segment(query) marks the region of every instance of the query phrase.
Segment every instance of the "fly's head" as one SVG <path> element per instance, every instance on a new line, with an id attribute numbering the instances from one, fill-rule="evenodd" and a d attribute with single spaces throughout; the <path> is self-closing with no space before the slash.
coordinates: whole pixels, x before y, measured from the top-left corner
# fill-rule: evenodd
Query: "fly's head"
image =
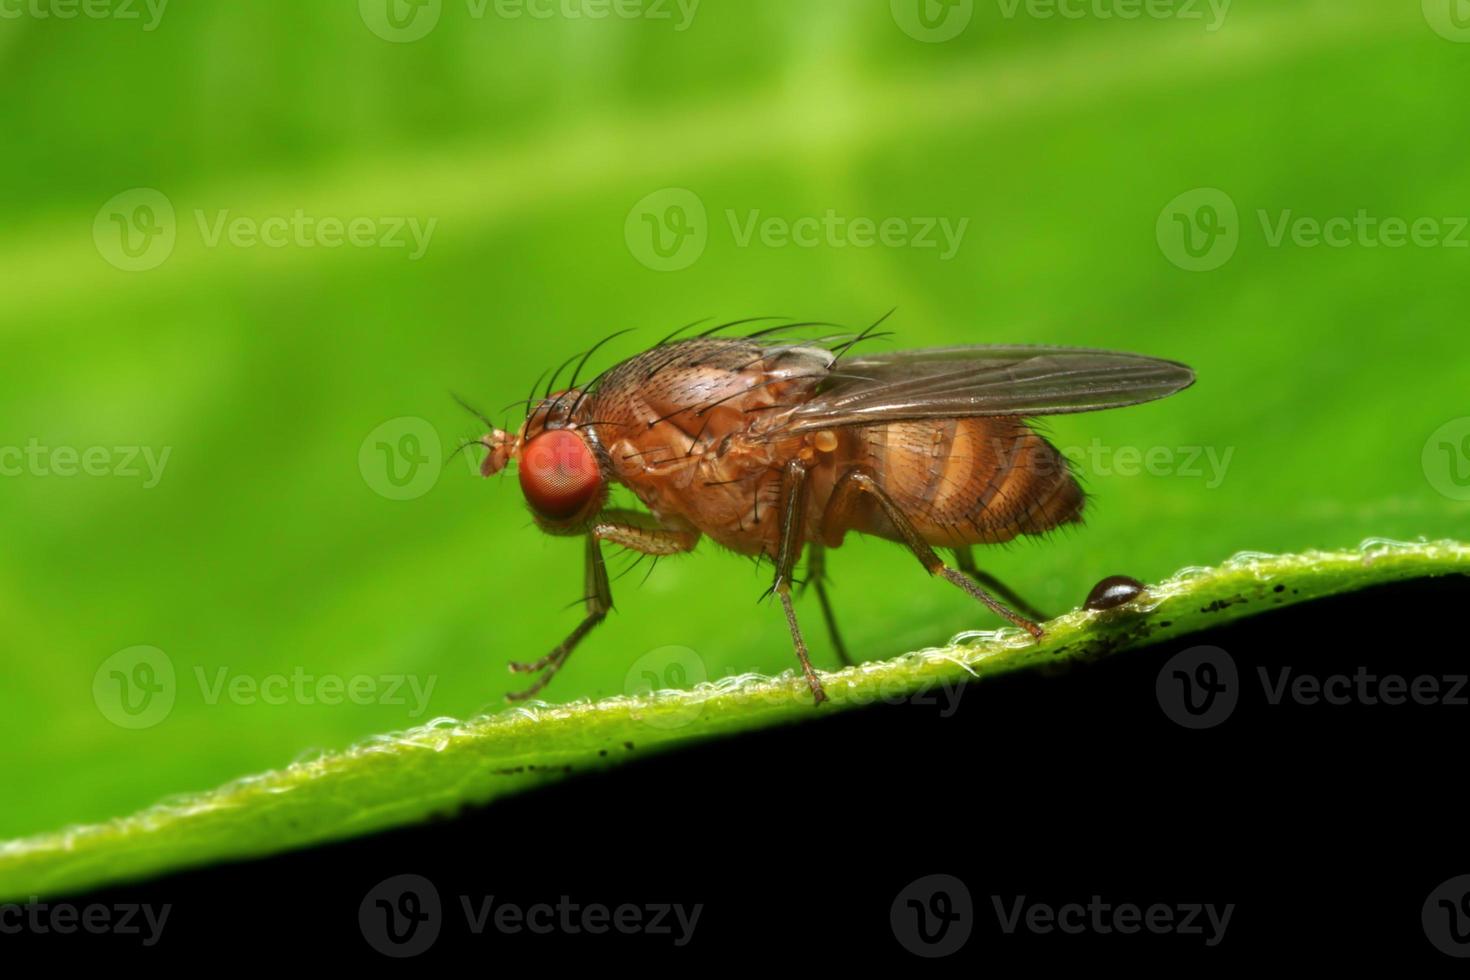
<path id="1" fill-rule="evenodd" d="M 495 428 L 480 441 L 489 451 L 481 466 L 481 474 L 488 477 L 503 470 L 512 459 L 517 460 L 519 484 L 538 526 L 552 534 L 581 534 L 606 502 L 608 486 L 593 428 L 575 423 L 572 410 L 581 399 L 580 392 L 573 390 L 550 395 L 535 407 L 516 434 Z"/>

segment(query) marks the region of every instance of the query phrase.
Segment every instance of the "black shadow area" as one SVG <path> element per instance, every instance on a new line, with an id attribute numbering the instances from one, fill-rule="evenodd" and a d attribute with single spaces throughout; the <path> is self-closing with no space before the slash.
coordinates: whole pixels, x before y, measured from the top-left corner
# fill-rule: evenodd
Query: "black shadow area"
<path id="1" fill-rule="evenodd" d="M 65 954 L 200 962 L 387 963 L 387 953 L 414 952 L 413 965 L 504 967 L 594 961 L 679 966 L 1010 968 L 1108 963 L 1193 965 L 1385 963 L 1464 970 L 1470 941 L 1470 870 L 1466 841 L 1466 618 L 1470 578 L 1409 582 L 1263 614 L 1204 634 L 1047 676 L 1027 674 L 976 684 L 954 697 L 921 698 L 640 759 L 438 822 L 257 861 L 205 869 L 57 900 L 75 907 L 170 906 L 156 944 L 137 934 L 40 931 L 32 925 L 0 936 L 0 949 L 52 957 Z"/>

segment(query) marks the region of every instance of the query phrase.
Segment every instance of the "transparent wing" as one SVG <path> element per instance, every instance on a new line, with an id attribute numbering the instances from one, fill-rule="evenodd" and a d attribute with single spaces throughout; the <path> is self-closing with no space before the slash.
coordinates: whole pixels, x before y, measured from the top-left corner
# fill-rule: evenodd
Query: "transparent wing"
<path id="1" fill-rule="evenodd" d="M 1085 412 L 1132 405 L 1168 396 L 1193 384 L 1194 372 L 1184 364 L 1140 355 L 1076 348 L 1033 346 L 969 346 L 927 349 L 841 359 L 808 399 L 774 419 L 766 437 L 785 436 L 826 428 L 865 425 L 902 420 L 987 416 L 1037 416 Z"/>

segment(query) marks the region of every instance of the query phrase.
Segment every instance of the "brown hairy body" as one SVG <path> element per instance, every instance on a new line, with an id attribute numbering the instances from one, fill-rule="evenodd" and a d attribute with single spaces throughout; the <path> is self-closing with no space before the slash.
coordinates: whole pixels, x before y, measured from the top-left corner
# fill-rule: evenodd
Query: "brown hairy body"
<path id="1" fill-rule="evenodd" d="M 766 434 L 781 427 L 783 406 L 799 403 L 826 377 L 831 354 L 816 347 L 765 352 L 751 341 L 706 339 L 655 349 L 631 359 L 607 377 L 567 424 L 594 426 L 616 480 L 632 490 L 660 523 L 703 534 L 737 553 L 776 557 L 780 541 L 779 507 L 784 466 L 793 457 L 808 463 L 805 540 L 837 548 L 850 530 L 898 541 L 903 539 L 872 495 L 837 494 L 843 475 L 855 468 L 866 470 L 903 509 L 928 544 L 946 547 L 1005 542 L 1019 535 L 1044 532 L 1080 516 L 1084 496 L 1061 454 L 1019 419 L 1000 417 L 900 421 L 806 433 L 768 442 Z"/>
<path id="2" fill-rule="evenodd" d="M 1193 373 L 1182 364 L 1138 355 L 1072 348 L 969 346 L 847 357 L 853 344 L 871 337 L 871 328 L 831 350 L 818 341 L 776 341 L 769 330 L 744 338 L 703 337 L 662 343 L 615 366 L 585 385 L 554 392 L 555 377 L 515 434 L 496 429 L 481 440 L 489 451 L 481 470 L 488 477 L 518 458 L 520 484 L 539 527 L 547 533 L 585 537 L 587 618 L 544 659 L 510 668 L 542 675 L 519 699 L 540 690 L 580 641 L 612 608 L 611 590 L 601 551 L 604 541 L 653 557 L 688 552 L 705 536 L 738 553 L 770 559 L 776 569 L 771 590 L 782 603 L 798 658 L 817 704 L 826 696 L 807 654 L 790 595 L 795 566 L 803 555 L 836 649 L 847 660 L 824 585 L 824 553 L 854 531 L 902 543 L 930 574 L 945 578 L 1006 619 L 1039 638 L 1041 615 L 973 564 L 970 547 L 1041 533 L 1080 518 L 1085 497 L 1060 453 L 1026 423 L 1029 417 L 1120 407 L 1167 396 L 1193 383 Z M 647 511 L 608 507 L 608 489 L 616 482 L 635 494 Z M 952 549 L 959 567 L 948 566 L 934 548 Z M 1029 619 L 997 600 L 992 591 L 1028 613 Z"/>

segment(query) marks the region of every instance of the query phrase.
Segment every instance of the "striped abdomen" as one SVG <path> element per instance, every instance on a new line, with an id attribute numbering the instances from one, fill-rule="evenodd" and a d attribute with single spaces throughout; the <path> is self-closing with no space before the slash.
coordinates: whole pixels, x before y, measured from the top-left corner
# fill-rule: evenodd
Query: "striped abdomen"
<path id="1" fill-rule="evenodd" d="M 848 431 L 836 469 L 859 464 L 868 469 L 930 544 L 940 546 L 1003 542 L 1023 534 L 1037 534 L 1079 518 L 1085 498 L 1063 455 L 1018 418 L 938 419 L 891 423 Z M 880 508 L 866 504 L 852 529 L 897 540 L 898 536 Z M 824 528 L 829 536 L 839 529 Z"/>

